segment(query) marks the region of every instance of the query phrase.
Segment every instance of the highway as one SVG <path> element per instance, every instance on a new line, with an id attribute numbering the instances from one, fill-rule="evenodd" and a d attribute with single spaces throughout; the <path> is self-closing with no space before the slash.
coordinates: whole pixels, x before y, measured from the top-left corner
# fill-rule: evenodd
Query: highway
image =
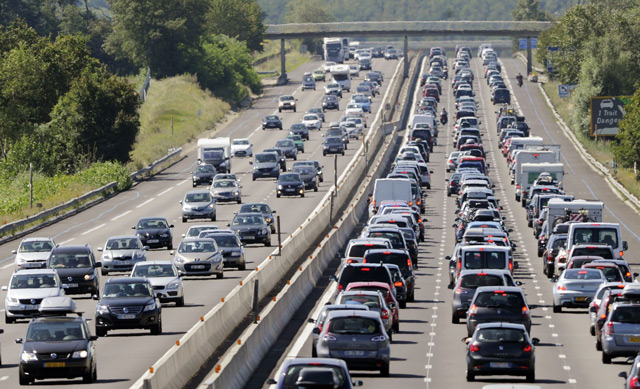
<path id="1" fill-rule="evenodd" d="M 466 359 L 466 345 L 460 341 L 466 336 L 465 320 L 458 324 L 451 324 L 451 292 L 448 288 L 448 261 L 443 258 L 452 253 L 455 243 L 452 225 L 456 216 L 455 197 L 446 197 L 445 159 L 453 149 L 451 135 L 453 120 L 448 125 L 440 128 L 439 142 L 431 156 L 432 188 L 428 193 L 426 216 L 429 220 L 425 242 L 420 245 L 420 267 L 417 273 L 416 301 L 400 311 L 400 334 L 395 334 L 391 349 L 390 378 L 381 378 L 377 372 L 353 372 L 351 378 L 364 381 L 364 388 L 385 388 L 401 386 L 405 388 L 488 388 L 492 384 L 524 384 L 524 377 L 477 377 L 475 382 L 469 383 L 465 381 Z M 542 260 L 536 256 L 537 242 L 526 224 L 525 211 L 515 199 L 515 192 L 509 178 L 505 161 L 497 147 L 495 116 L 496 107 L 491 104 L 489 88 L 482 74 L 481 64 L 476 57 L 471 64 L 475 75 L 474 88 L 484 135 L 483 140 L 492 169 L 490 175 L 507 220 L 507 228 L 513 229 L 510 236 L 518 246 L 514 256 L 519 265 L 514 275 L 516 280 L 522 281 L 528 303 L 536 306 L 532 311 L 532 335 L 542 341 L 536 348 L 536 383 L 526 387 L 610 388 L 624 383 L 617 373 L 629 370 L 624 358 L 615 358 L 612 365 L 602 365 L 600 353 L 595 350 L 594 339 L 589 333 L 589 317 L 586 309 L 566 309 L 561 313 L 552 313 L 552 283 L 542 274 Z M 601 199 L 606 204 L 603 221 L 621 223 L 623 238 L 630 244 L 625 256 L 636 272 L 635 253 L 640 247 L 640 220 L 637 213 L 624 203 L 584 161 L 558 127 L 536 84 L 525 82 L 524 87 L 518 88 L 514 78 L 518 72 L 526 75 L 526 67 L 521 61 L 505 57 L 503 61 L 503 75 L 515 89 L 511 103 L 518 102 L 532 130 L 532 135 L 542 136 L 546 143 L 561 144 L 565 172 L 564 189 L 577 198 Z M 295 338 L 281 354 L 279 363 L 287 357 L 311 357 L 311 324 L 304 324 L 298 328 Z M 444 84 L 439 111 L 444 105 L 451 116 L 455 112 L 449 80 Z M 258 376 L 264 389 L 270 386 L 263 382 L 270 377 L 276 378 L 277 369 L 256 372 L 253 383 Z M 328 302 L 336 283 L 331 283 L 312 311 L 314 319 L 317 308 Z M 296 322 L 306 322 L 306 317 L 293 317 Z M 501 388 L 519 387 L 508 385 Z"/>
<path id="2" fill-rule="evenodd" d="M 225 270 L 224 279 L 218 280 L 212 277 L 184 278 L 186 306 L 178 309 L 171 304 L 163 307 L 162 317 L 164 334 L 152 337 L 147 330 L 121 330 L 109 332 L 108 337 L 97 340 L 98 382 L 105 387 L 121 388 L 130 386 L 191 327 L 196 321 L 213 307 L 275 248 L 250 245 L 246 247 L 247 271 Z M 191 174 L 196 164 L 195 142 L 185 148 L 186 158 L 157 175 L 79 214 L 40 230 L 29 236 L 51 236 L 60 244 L 90 244 L 99 260 L 98 247 L 102 247 L 109 236 L 130 234 L 134 232 L 131 228 L 142 216 L 164 216 L 173 224 L 173 244 L 177 249 L 181 236 L 190 225 L 207 223 L 196 219 L 182 224 L 180 201 L 191 188 Z M 252 106 L 218 132 L 216 136 L 229 136 L 233 138 L 249 138 L 253 145 L 254 153 L 273 146 L 276 140 L 286 137 L 288 128 L 299 121 L 308 109 L 320 106 L 324 83 L 319 81 L 316 91 L 300 91 L 300 83 L 303 73 L 317 69 L 322 63 L 311 62 L 290 73 L 291 82 L 284 86 L 266 88 L 263 96 L 255 101 Z M 322 157 L 322 132 L 311 131 L 310 141 L 305 142 L 305 154 L 298 154 L 298 159 L 320 160 L 324 167 L 324 181 L 317 192 L 307 192 L 304 198 L 276 198 L 274 179 L 251 180 L 250 158 L 233 158 L 232 172 L 238 174 L 243 184 L 243 203 L 256 202 L 268 202 L 281 218 L 283 238 L 300 225 L 333 184 L 333 156 Z M 0 367 L 0 387 L 17 387 L 20 345 L 14 343 L 13 339 L 25 337 L 27 320 L 14 324 L 0 326 L 5 332 L 0 337 L 3 366 Z M 281 114 L 284 130 L 261 130 L 261 120 L 265 115 L 277 113 L 277 97 L 283 94 L 294 94 L 298 100 L 297 114 L 286 110 Z M 12 250 L 17 249 L 20 239 L 0 246 L 0 285 L 7 285 L 14 268 Z M 381 91 L 383 97 L 399 62 L 375 59 L 374 69 L 383 71 L 385 79 Z M 224 229 L 241 205 L 219 203 L 217 207 L 217 225 Z M 73 297 L 79 308 L 89 320 L 93 319 L 96 302 L 85 295 Z M 341 111 L 329 111 L 326 115 L 325 129 L 330 121 L 338 121 L 351 94 L 346 92 L 341 101 Z M 338 157 L 338 175 L 357 150 L 352 141 L 344 157 Z M 171 260 L 169 250 L 149 250 L 147 260 Z M 81 380 L 36 381 L 36 385 L 51 383 L 81 385 Z M 373 107 L 375 113 L 380 106 L 381 96 L 375 96 Z M 363 78 L 364 72 L 354 80 L 352 91 Z M 373 122 L 374 114 L 368 114 L 368 124 Z M 272 245 L 277 246 L 277 236 L 273 234 Z M 90 328 L 94 333 L 94 324 L 90 321 Z M 0 294 L 4 302 L 6 293 Z M 107 277 L 101 277 L 102 285 Z"/>

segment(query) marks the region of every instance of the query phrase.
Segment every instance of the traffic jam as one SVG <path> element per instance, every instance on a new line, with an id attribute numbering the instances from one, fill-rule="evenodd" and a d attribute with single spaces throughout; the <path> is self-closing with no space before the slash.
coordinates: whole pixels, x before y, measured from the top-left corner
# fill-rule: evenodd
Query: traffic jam
<path id="1" fill-rule="evenodd" d="M 536 256 L 542 261 L 543 274 L 553 291 L 553 299 L 548 309 L 557 315 L 569 312 L 581 312 L 595 341 L 595 351 L 601 353 L 603 364 L 610 364 L 612 359 L 635 360 L 630 373 L 622 372 L 629 388 L 640 387 L 638 374 L 640 343 L 640 288 L 623 255 L 627 247 L 619 224 L 603 220 L 604 205 L 602 201 L 576 198 L 563 190 L 564 165 L 559 144 L 545 144 L 542 137 L 534 136 L 519 108 L 511 104 L 510 83 L 504 77 L 497 54 L 489 44 L 482 44 L 477 53 L 484 74 L 473 73 L 471 66 L 472 54 L 470 47 L 457 46 L 454 60 L 448 60 L 443 48 L 432 47 L 427 58 L 429 72 L 420 77 L 420 97 L 397 155 L 385 178 L 377 179 L 369 199 L 369 217 L 358 237 L 351 240 L 340 254 L 342 258 L 339 272 L 330 278 L 335 282 L 335 292 L 309 321 L 313 324 L 310 358 L 286 358 L 268 384 L 278 388 L 317 384 L 346 388 L 363 385 L 363 380 L 354 380 L 351 375 L 374 370 L 384 377 L 393 376 L 394 336 L 402 333 L 403 311 L 413 303 L 420 284 L 419 268 L 429 260 L 418 253 L 429 228 L 425 213 L 427 193 L 431 186 L 430 156 L 438 139 L 451 133 L 454 151 L 446 157 L 446 203 L 451 202 L 455 212 L 453 253 L 446 255 L 449 294 L 445 300 L 450 306 L 450 321 L 460 332 L 465 348 L 467 382 L 486 376 L 504 376 L 530 383 L 536 382 L 535 348 L 541 341 L 532 334 L 533 310 L 546 309 L 528 301 L 519 267 L 526 252 L 517 257 L 518 245 L 511 236 L 513 221 L 508 221 L 496 185 L 508 182 L 515 188 L 515 202 L 526 210 L 526 223 L 537 240 Z M 473 84 L 484 80 L 490 88 L 495 117 L 497 129 L 495 145 L 482 144 L 489 138 L 479 116 Z M 489 162 L 489 152 L 501 153 L 509 172 L 509 177 L 497 177 Z M 450 114 L 438 106 L 449 75 L 451 79 L 449 97 L 455 101 L 455 112 Z"/>

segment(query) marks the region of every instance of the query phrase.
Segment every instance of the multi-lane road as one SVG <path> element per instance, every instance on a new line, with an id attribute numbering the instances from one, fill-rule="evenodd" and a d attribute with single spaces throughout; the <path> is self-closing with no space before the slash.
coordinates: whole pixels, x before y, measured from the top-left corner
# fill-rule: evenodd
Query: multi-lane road
<path id="1" fill-rule="evenodd" d="M 478 377 L 477 382 L 469 383 L 465 380 L 465 345 L 461 341 L 466 335 L 466 324 L 451 324 L 451 292 L 448 288 L 448 261 L 443 258 L 451 253 L 455 244 L 453 229 L 456 207 L 454 197 L 446 197 L 445 159 L 452 150 L 451 122 L 440 130 L 439 143 L 431 156 L 432 188 L 428 193 L 426 216 L 429 220 L 425 242 L 420 245 L 420 268 L 417 273 L 416 301 L 400 311 L 400 334 L 395 334 L 391 349 L 392 359 L 389 378 L 382 378 L 376 373 L 354 372 L 353 377 L 364 381 L 365 388 L 385 388 L 399 386 L 407 388 L 481 388 L 491 384 L 525 384 L 522 378 Z M 514 275 L 517 280 L 522 281 L 528 303 L 536 306 L 532 311 L 532 335 L 542 340 L 536 349 L 536 387 L 609 388 L 623 384 L 617 373 L 628 369 L 624 358 L 615 359 L 613 365 L 603 365 L 589 333 L 589 320 L 587 310 L 565 310 L 561 313 L 552 313 L 552 282 L 542 274 L 542 260 L 536 256 L 537 243 L 526 223 L 525 211 L 514 198 L 515 193 L 509 178 L 505 161 L 497 147 L 495 116 L 496 107 L 491 104 L 489 90 L 479 62 L 475 58 L 471 66 L 476 76 L 474 83 L 485 148 L 491 168 L 490 177 L 495 185 L 496 195 L 501 201 L 513 241 L 518 245 L 514 258 L 520 264 Z M 635 254 L 640 247 L 640 219 L 637 213 L 622 201 L 584 161 L 558 127 L 536 84 L 526 82 L 520 89 L 515 81 L 516 74 L 526 72 L 525 64 L 509 57 L 503 59 L 503 76 L 510 80 L 513 94 L 532 129 L 532 135 L 542 136 L 546 143 L 556 143 L 562 146 L 562 161 L 565 165 L 564 189 L 578 198 L 603 200 L 605 204 L 604 221 L 621 223 L 623 237 L 630 245 L 625 257 L 636 271 Z M 303 324 L 279 358 L 311 356 L 310 324 Z M 451 114 L 455 113 L 450 85 L 446 81 L 440 106 L 445 107 Z M 276 369 L 257 372 L 252 383 L 263 382 L 264 377 L 275 377 Z M 330 284 L 325 294 L 317 301 L 316 308 L 327 302 L 334 286 Z M 304 317 L 294 317 L 300 323 L 304 322 Z"/>
<path id="2" fill-rule="evenodd" d="M 113 331 L 97 341 L 98 382 L 113 388 L 129 387 L 190 328 L 274 249 L 250 245 L 246 249 L 247 271 L 226 270 L 222 281 L 212 277 L 184 278 L 186 307 L 179 308 L 168 305 L 163 310 L 163 335 L 151 336 L 148 331 Z M 195 148 L 192 144 L 185 158 L 165 171 L 82 213 L 35 232 L 32 236 L 51 236 L 60 244 L 89 244 L 100 258 L 96 249 L 103 246 L 108 237 L 133 233 L 132 227 L 141 216 L 164 216 L 175 226 L 173 232 L 175 248 L 189 226 L 200 221 L 182 223 L 179 202 L 191 187 L 191 173 L 196 165 Z M 324 83 L 319 81 L 317 91 L 300 91 L 300 82 L 303 72 L 316 70 L 322 63 L 312 61 L 290 74 L 292 81 L 288 85 L 268 88 L 265 93 L 252 107 L 219 131 L 217 135 L 235 138 L 250 138 L 255 153 L 273 146 L 278 139 L 286 137 L 288 128 L 299 121 L 308 109 L 320 106 Z M 276 198 L 274 179 L 251 180 L 250 158 L 234 158 L 232 171 L 242 180 L 243 202 L 268 202 L 281 218 L 282 232 L 285 236 L 299 226 L 333 184 L 333 156 L 322 157 L 322 139 L 323 132 L 312 131 L 310 140 L 305 143 L 305 154 L 299 154 L 298 159 L 320 160 L 324 166 L 325 183 L 321 184 L 318 192 L 308 192 L 304 198 Z M 0 387 L 18 387 L 18 367 L 20 346 L 14 343 L 13 339 L 24 337 L 27 326 L 26 320 L 12 325 L 0 324 L 5 332 L 0 337 L 3 366 L 0 367 Z M 284 130 L 261 130 L 261 120 L 265 115 L 277 113 L 277 97 L 283 94 L 294 94 L 298 100 L 297 113 L 282 112 Z M 14 268 L 12 251 L 18 247 L 19 240 L 0 246 L 0 285 L 7 285 Z M 398 61 L 374 60 L 374 69 L 382 71 L 385 77 L 381 92 L 383 96 L 398 65 Z M 240 205 L 222 203 L 217 206 L 217 225 L 224 228 Z M 93 319 L 96 302 L 86 295 L 73 298 L 88 319 Z M 352 93 L 345 93 L 341 102 L 341 111 L 327 111 L 325 127 L 331 121 L 338 121 Z M 338 157 L 338 175 L 358 149 L 353 140 L 344 157 Z M 151 250 L 146 257 L 150 260 L 168 260 L 172 258 L 168 250 Z M 81 381 L 36 381 L 36 385 L 54 382 L 79 386 Z M 379 109 L 381 97 L 375 97 L 373 107 L 374 113 Z M 375 114 L 368 114 L 368 123 L 372 122 Z M 359 83 L 365 72 L 352 82 Z M 272 243 L 277 245 L 277 237 L 273 235 Z M 3 302 L 7 293 L 0 293 Z M 4 316 L 4 310 L 0 308 L 0 316 Z"/>

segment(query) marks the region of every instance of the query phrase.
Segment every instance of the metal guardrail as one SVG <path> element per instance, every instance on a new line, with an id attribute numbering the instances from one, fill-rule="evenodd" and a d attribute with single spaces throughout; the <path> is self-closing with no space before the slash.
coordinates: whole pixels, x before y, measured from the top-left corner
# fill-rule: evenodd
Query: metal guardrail
<path id="1" fill-rule="evenodd" d="M 179 147 L 170 152 L 166 155 L 159 159 L 151 163 L 150 165 L 135 172 L 131 173 L 132 180 L 136 181 L 140 180 L 139 176 L 147 175 L 151 173 L 157 166 L 162 164 L 172 158 L 178 155 L 182 152 L 182 147 Z"/>
<path id="2" fill-rule="evenodd" d="M 139 93 L 140 93 L 140 97 L 143 102 L 146 101 L 147 96 L 147 92 L 149 88 L 151 80 L 150 69 L 151 68 L 147 68 L 146 78 L 144 83 Z"/>

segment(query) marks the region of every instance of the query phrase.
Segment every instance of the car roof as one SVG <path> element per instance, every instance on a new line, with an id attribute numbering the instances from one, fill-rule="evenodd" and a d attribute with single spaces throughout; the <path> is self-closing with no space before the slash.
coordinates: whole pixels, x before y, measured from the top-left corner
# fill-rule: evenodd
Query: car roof
<path id="1" fill-rule="evenodd" d="M 340 317 L 346 317 L 355 316 L 369 318 L 373 319 L 380 320 L 380 315 L 377 311 L 355 310 L 335 310 L 328 313 L 327 320 L 328 320 Z M 373 293 L 378 293 L 377 291 Z"/>
<path id="2" fill-rule="evenodd" d="M 460 274 L 460 278 L 461 277 L 465 275 L 471 275 L 475 274 L 482 273 L 489 275 L 505 275 L 508 273 L 510 274 L 508 270 L 506 269 L 464 269 L 466 270 L 461 270 Z"/>
<path id="3" fill-rule="evenodd" d="M 23 242 L 40 241 L 53 241 L 53 238 L 49 237 L 27 237 L 22 240 L 21 243 Z"/>
<path id="4" fill-rule="evenodd" d="M 282 369 L 283 373 L 289 366 L 296 365 L 313 365 L 313 366 L 321 364 L 323 365 L 334 366 L 343 368 L 347 371 L 347 366 L 345 361 L 341 359 L 331 358 L 289 358 L 284 361 Z"/>
<path id="5" fill-rule="evenodd" d="M 360 294 L 364 293 L 371 294 L 378 293 L 378 291 L 355 290 L 352 288 L 362 287 L 360 286 L 378 287 L 390 290 L 390 288 L 388 284 L 382 282 L 368 281 L 370 282 L 364 281 L 357 281 L 355 282 L 351 282 L 347 284 L 347 288 L 351 287 L 352 289 L 341 292 L 341 294 L 355 294 L 353 292 Z"/>
<path id="6" fill-rule="evenodd" d="M 124 277 L 119 277 L 111 278 L 107 279 L 106 283 L 124 283 L 137 282 L 150 283 L 147 278 L 141 277 L 134 277 L 122 276 Z"/>
<path id="7" fill-rule="evenodd" d="M 169 260 L 155 260 L 153 261 L 145 261 L 137 262 L 135 265 L 136 267 L 141 266 L 162 265 L 171 265 L 173 261 Z"/>
<path id="8" fill-rule="evenodd" d="M 380 253 L 399 254 L 402 255 L 407 255 L 409 254 L 405 251 L 407 250 L 398 249 L 394 249 L 390 248 L 388 249 L 384 248 L 386 249 L 373 249 L 367 250 L 367 253 L 375 254 Z"/>
<path id="9" fill-rule="evenodd" d="M 91 247 L 87 245 L 68 245 L 60 246 L 60 245 L 52 249 L 53 252 L 58 253 L 79 252 L 77 251 L 85 252 L 89 252 L 91 251 Z"/>
<path id="10" fill-rule="evenodd" d="M 506 292 L 516 292 L 520 293 L 524 296 L 524 292 L 521 287 L 515 286 L 481 286 L 476 289 L 476 295 L 477 295 L 482 292 L 493 292 L 494 290 L 498 290 Z"/>
<path id="11" fill-rule="evenodd" d="M 87 322 L 82 316 L 45 316 L 33 318 L 29 324 L 34 323 L 47 323 L 52 322 L 50 323 L 65 322 Z"/>
<path id="12" fill-rule="evenodd" d="M 499 328 L 501 328 L 516 329 L 521 331 L 526 332 L 526 327 L 522 324 L 515 323 L 501 322 L 490 322 L 488 323 L 482 323 L 477 325 L 476 329 Z"/>
<path id="13" fill-rule="evenodd" d="M 42 268 L 38 269 L 27 269 L 21 270 L 18 272 L 13 273 L 12 276 L 18 274 L 22 275 L 27 274 L 57 274 L 56 270 L 47 268 Z"/>

